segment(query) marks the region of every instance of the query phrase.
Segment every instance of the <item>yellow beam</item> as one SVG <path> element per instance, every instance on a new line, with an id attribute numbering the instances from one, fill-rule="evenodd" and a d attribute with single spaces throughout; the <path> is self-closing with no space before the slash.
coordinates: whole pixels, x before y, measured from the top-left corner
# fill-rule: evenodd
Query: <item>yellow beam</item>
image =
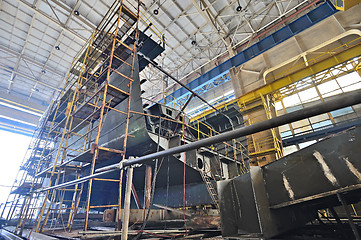
<path id="1" fill-rule="evenodd" d="M 354 6 L 360 3 L 361 3 L 361 0 L 335 0 L 331 1 L 333 5 L 334 5 L 336 9 L 341 11 L 345 11 Z"/>
<path id="2" fill-rule="evenodd" d="M 238 98 L 238 102 L 243 103 L 248 103 L 258 99 L 260 95 L 266 95 L 296 82 L 307 77 L 325 70 L 355 57 L 359 56 L 361 53 L 361 45 L 359 44 L 355 46 L 337 54 L 329 57 L 314 64 L 304 68 L 289 75 L 281 78 L 262 87 L 243 95 Z"/>
<path id="3" fill-rule="evenodd" d="M 355 71 L 356 69 L 356 71 L 360 76 L 361 78 L 361 61 L 356 67 Z"/>
<path id="4" fill-rule="evenodd" d="M 260 98 L 261 95 L 267 95 L 307 77 L 320 72 L 328 69 L 341 63 L 361 55 L 361 45 L 360 43 L 343 51 L 338 53 L 334 54 L 327 58 L 319 61 L 312 64 L 308 62 L 310 65 L 286 76 L 280 78 L 266 85 L 243 95 L 232 101 L 215 106 L 218 109 L 220 109 L 238 101 L 239 104 L 243 105 L 254 101 Z M 210 109 L 199 115 L 193 118 L 192 117 L 192 121 L 199 119 L 206 116 L 215 111 L 214 109 Z"/>

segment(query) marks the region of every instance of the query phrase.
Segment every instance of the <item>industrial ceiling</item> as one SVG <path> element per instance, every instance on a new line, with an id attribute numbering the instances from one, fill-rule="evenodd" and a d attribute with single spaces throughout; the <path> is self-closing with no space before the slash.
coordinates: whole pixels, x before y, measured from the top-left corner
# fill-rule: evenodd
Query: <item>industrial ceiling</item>
<path id="1" fill-rule="evenodd" d="M 0 95 L 1 104 L 16 110 L 39 116 L 57 95 L 63 86 L 74 56 L 86 42 L 112 4 L 114 0 L 1 0 L 0 5 Z M 167 71 L 178 79 L 184 80 L 195 71 L 218 58 L 228 51 L 232 51 L 268 28 L 281 19 L 283 19 L 310 2 L 298 0 L 263 0 L 184 0 L 180 1 L 162 0 L 144 0 L 141 8 L 142 18 L 151 23 L 165 39 L 167 49 L 155 60 Z M 154 68 L 148 66 L 142 73 L 142 77 L 148 80 L 142 87 L 147 92 L 143 95 L 150 99 L 166 89 L 165 77 Z M 127 0 L 125 4 L 134 4 L 134 0 Z M 143 23 L 139 28 L 143 30 L 147 27 Z M 0 117 L 9 118 L 0 112 Z M 160 39 L 153 33 L 154 39 Z M 21 121 L 26 124 L 26 119 Z"/>

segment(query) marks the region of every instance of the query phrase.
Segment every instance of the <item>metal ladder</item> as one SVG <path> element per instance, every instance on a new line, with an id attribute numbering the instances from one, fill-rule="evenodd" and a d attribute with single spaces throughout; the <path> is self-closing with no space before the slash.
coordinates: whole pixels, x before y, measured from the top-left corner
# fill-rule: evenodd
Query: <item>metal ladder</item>
<path id="1" fill-rule="evenodd" d="M 214 179 L 214 177 L 211 172 L 210 169 L 209 170 L 206 164 L 205 165 L 205 169 L 199 169 L 200 174 L 205 184 L 209 194 L 213 202 L 216 206 L 216 207 L 219 212 L 219 201 L 217 191 L 213 184 L 211 180 L 211 178 L 208 174 L 208 172 L 210 173 L 213 179 Z"/>

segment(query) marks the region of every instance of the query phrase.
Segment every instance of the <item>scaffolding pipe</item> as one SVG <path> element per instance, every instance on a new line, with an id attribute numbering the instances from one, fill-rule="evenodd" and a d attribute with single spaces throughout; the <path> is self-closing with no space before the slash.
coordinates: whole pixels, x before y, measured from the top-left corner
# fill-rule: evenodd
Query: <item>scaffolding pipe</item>
<path id="1" fill-rule="evenodd" d="M 53 189 L 60 188 L 76 184 L 82 182 L 84 182 L 92 178 L 107 174 L 114 171 L 137 164 L 142 164 L 155 159 L 175 154 L 189 151 L 214 144 L 227 141 L 259 132 L 297 121 L 314 116 L 361 103 L 361 90 L 359 90 L 336 96 L 334 99 L 319 103 L 309 107 L 267 120 L 249 125 L 211 137 L 194 142 L 144 156 L 126 161 L 121 161 L 120 163 L 107 166 L 103 168 L 97 169 L 96 174 L 91 175 L 65 183 L 43 189 L 39 189 L 38 191 L 45 191 Z"/>

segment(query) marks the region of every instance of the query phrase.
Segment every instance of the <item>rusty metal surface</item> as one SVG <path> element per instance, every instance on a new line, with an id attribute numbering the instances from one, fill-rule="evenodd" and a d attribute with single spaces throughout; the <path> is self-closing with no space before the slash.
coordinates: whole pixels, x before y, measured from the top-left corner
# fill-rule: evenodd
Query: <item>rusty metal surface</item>
<path id="1" fill-rule="evenodd" d="M 212 228 L 217 229 L 220 227 L 220 217 L 216 211 L 217 210 L 206 210 L 188 211 L 184 212 L 181 210 L 171 210 L 167 209 L 151 209 L 149 217 L 148 222 L 155 226 L 157 223 L 161 225 L 165 222 L 174 223 L 178 223 L 182 224 L 185 222 L 187 223 L 187 227 L 193 229 L 208 229 Z M 129 221 L 132 223 L 140 223 L 144 221 L 146 214 L 145 214 L 147 210 L 139 209 L 130 209 L 130 217 Z M 108 222 L 115 222 L 115 217 L 117 213 L 117 209 L 108 209 L 104 211 L 103 221 Z M 122 214 L 125 211 L 121 210 Z"/>
<path id="2" fill-rule="evenodd" d="M 361 127 L 356 127 L 319 142 L 267 165 L 263 167 L 263 172 L 267 191 L 269 195 L 270 206 L 298 200 L 298 204 L 307 201 L 312 201 L 317 196 L 319 207 L 333 201 L 332 197 L 335 193 L 334 190 L 347 189 L 359 192 L 358 187 L 349 188 L 359 184 L 361 180 L 361 162 L 359 158 L 361 154 Z M 322 197 L 329 197 L 323 202 Z"/>
<path id="3" fill-rule="evenodd" d="M 106 209 L 105 211 L 104 209 L 103 218 L 103 222 L 115 222 L 116 218 L 116 215 L 117 209 Z"/>
<path id="4" fill-rule="evenodd" d="M 220 216 L 213 216 L 209 215 L 207 216 L 195 216 L 191 217 L 188 223 L 187 222 L 187 227 L 194 229 L 217 229 L 219 228 L 221 224 L 220 220 Z"/>
<path id="5" fill-rule="evenodd" d="M 152 171 L 152 167 L 148 165 L 146 165 L 145 182 L 144 193 L 144 208 L 147 209 L 150 207 L 151 197 L 151 187 Z"/>

